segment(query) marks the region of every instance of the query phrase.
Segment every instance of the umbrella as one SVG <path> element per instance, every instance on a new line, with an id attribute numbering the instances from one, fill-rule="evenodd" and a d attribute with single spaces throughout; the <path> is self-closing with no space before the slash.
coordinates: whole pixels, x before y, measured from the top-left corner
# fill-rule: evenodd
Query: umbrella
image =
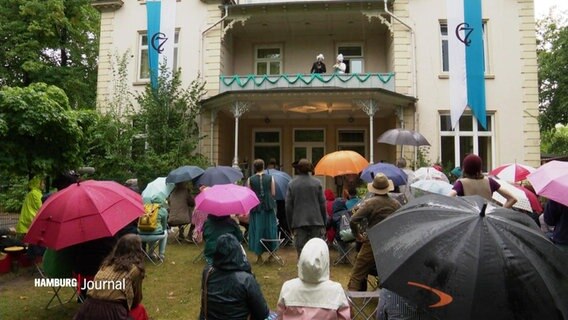
<path id="1" fill-rule="evenodd" d="M 175 187 L 173 183 L 166 183 L 166 177 L 158 177 L 153 181 L 147 184 L 146 188 L 142 191 L 142 197 L 146 199 L 151 199 L 155 195 L 159 195 L 163 198 L 166 199 Z"/>
<path id="2" fill-rule="evenodd" d="M 267 170 L 268 175 L 269 174 L 273 177 L 275 184 L 275 193 L 276 191 L 275 198 L 277 200 L 285 200 L 287 191 L 288 189 L 288 184 L 291 180 L 292 179 L 290 175 L 289 175 L 285 172 L 274 169 L 271 169 Z"/>
<path id="3" fill-rule="evenodd" d="M 372 182 L 375 175 L 380 172 L 387 176 L 392 181 L 395 186 L 404 185 L 407 183 L 407 174 L 401 169 L 391 164 L 387 163 L 375 163 L 377 164 L 372 164 L 366 167 L 361 174 L 360 178 L 366 182 Z"/>
<path id="4" fill-rule="evenodd" d="M 449 183 L 449 180 L 447 176 L 442 172 L 433 167 L 421 167 L 414 172 L 415 178 L 415 180 L 439 180 L 444 181 Z"/>
<path id="5" fill-rule="evenodd" d="M 190 181 L 198 177 L 204 173 L 204 170 L 201 168 L 196 166 L 186 165 L 173 170 L 169 173 L 166 179 L 166 183 L 174 183 L 185 182 Z"/>
<path id="6" fill-rule="evenodd" d="M 359 174 L 363 169 L 369 165 L 369 162 L 357 152 L 349 150 L 342 150 L 329 153 L 319 160 L 314 170 L 315 175 L 325 175 L 334 177 L 337 176 L 349 174 Z"/>
<path id="7" fill-rule="evenodd" d="M 501 186 L 505 190 L 509 191 L 518 201 L 512 207 L 529 212 L 533 211 L 530 200 L 529 199 L 523 190 L 517 188 L 513 185 L 509 183 L 502 179 L 495 179 Z M 500 204 L 504 204 L 507 200 L 497 192 L 494 192 L 491 198 Z"/>
<path id="8" fill-rule="evenodd" d="M 568 257 L 542 234 L 532 219 L 526 215 L 490 204 L 480 197 L 447 197 L 439 195 L 428 195 L 414 200 L 369 230 L 368 234 L 374 254 L 380 285 L 408 299 L 440 319 L 490 319 L 494 320 L 517 319 L 568 319 Z"/>
<path id="9" fill-rule="evenodd" d="M 502 180 L 509 182 L 516 182 L 520 181 L 525 180 L 528 175 L 536 170 L 535 168 L 525 165 L 514 163 L 510 164 L 506 164 L 498 167 L 490 171 L 489 174 L 497 177 Z"/>
<path id="10" fill-rule="evenodd" d="M 538 169 L 527 177 L 538 195 L 544 196 L 555 201 L 568 206 L 568 198 L 566 195 L 566 190 L 568 190 L 568 162 L 563 162 L 555 160 L 547 163 L 538 168 Z"/>
<path id="11" fill-rule="evenodd" d="M 415 197 L 421 196 L 427 194 L 436 194 L 447 195 L 453 189 L 453 185 L 445 181 L 439 180 L 418 180 L 410 185 L 413 191 Z"/>
<path id="12" fill-rule="evenodd" d="M 430 145 L 430 144 L 423 135 L 415 131 L 411 130 L 407 130 L 399 128 L 396 128 L 385 131 L 378 139 L 377 142 L 395 145 L 408 145 L 415 146 Z"/>
<path id="13" fill-rule="evenodd" d="M 50 196 L 40 209 L 29 230 L 25 237 L 26 242 L 43 246 L 57 250 L 73 245 L 105 237 L 113 236 L 122 228 L 144 213 L 144 208 L 141 195 L 115 182 L 109 181 L 98 181 L 90 180 L 74 184 Z"/>
<path id="14" fill-rule="evenodd" d="M 203 212 L 217 216 L 224 216 L 234 214 L 248 214 L 250 210 L 259 204 L 260 202 L 255 193 L 249 188 L 233 184 L 218 184 L 206 189 L 202 191 L 196 196 L 195 201 L 196 204 L 195 209 Z"/>
<path id="15" fill-rule="evenodd" d="M 243 173 L 239 170 L 232 167 L 226 166 L 216 166 L 207 168 L 203 174 L 199 177 L 197 181 L 198 185 L 213 186 L 219 184 L 227 184 L 234 183 L 239 180 L 243 178 Z"/>

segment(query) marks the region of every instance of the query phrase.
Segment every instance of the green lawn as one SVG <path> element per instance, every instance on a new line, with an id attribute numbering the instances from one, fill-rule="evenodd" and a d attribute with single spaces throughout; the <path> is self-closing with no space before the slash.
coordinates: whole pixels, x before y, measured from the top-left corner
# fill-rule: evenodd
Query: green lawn
<path id="1" fill-rule="evenodd" d="M 204 261 L 193 262 L 194 258 L 199 255 L 201 249 L 192 244 L 178 244 L 171 237 L 167 247 L 165 264 L 155 266 L 149 262 L 146 265 L 146 279 L 144 280 L 143 303 L 152 319 L 196 319 L 198 315 L 200 306 L 200 285 L 201 275 L 204 265 Z M 33 268 L 22 268 L 18 272 L 0 275 L 0 319 L 71 319 L 79 305 L 74 301 L 63 306 L 58 306 L 47 310 L 43 309 L 52 295 L 51 288 L 35 288 L 33 283 L 38 274 L 32 274 Z M 277 264 L 251 265 L 270 308 L 275 309 L 282 283 L 297 276 L 296 260 L 296 253 L 294 247 L 284 247 L 279 252 L 286 262 L 283 267 Z M 350 265 L 331 266 L 331 279 L 342 283 L 345 288 L 349 279 Z M 249 252 L 249 261 L 256 261 L 255 255 Z M 331 250 L 332 259 L 337 256 L 337 252 Z M 69 296 L 69 288 L 63 295 Z"/>

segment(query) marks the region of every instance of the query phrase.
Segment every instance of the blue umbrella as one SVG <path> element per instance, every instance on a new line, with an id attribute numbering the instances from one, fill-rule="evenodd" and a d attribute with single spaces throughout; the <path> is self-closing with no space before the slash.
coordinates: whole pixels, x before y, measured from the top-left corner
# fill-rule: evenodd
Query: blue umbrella
<path id="1" fill-rule="evenodd" d="M 285 200 L 288 187 L 288 183 L 291 181 L 292 177 L 285 172 L 274 169 L 270 169 L 266 170 L 266 172 L 273 177 L 275 184 L 275 199 L 278 200 Z"/>
<path id="2" fill-rule="evenodd" d="M 205 172 L 200 167 L 188 165 L 177 168 L 169 173 L 166 179 L 166 183 L 176 183 L 190 181 L 198 177 Z"/>
<path id="3" fill-rule="evenodd" d="M 203 174 L 198 178 L 197 183 L 199 185 L 211 186 L 221 184 L 229 184 L 234 183 L 244 177 L 241 171 L 232 167 L 226 166 L 208 167 Z"/>
<path id="4" fill-rule="evenodd" d="M 363 170 L 360 176 L 362 180 L 368 182 L 372 182 L 374 176 L 378 173 L 382 173 L 388 177 L 392 181 L 395 186 L 403 185 L 407 183 L 407 174 L 401 169 L 391 164 L 387 163 L 376 163 L 369 166 Z"/>
<path id="5" fill-rule="evenodd" d="M 174 183 L 166 183 L 166 177 L 160 177 L 147 184 L 146 188 L 143 190 L 142 195 L 143 198 L 151 199 L 155 195 L 161 195 L 162 198 L 166 199 L 174 188 Z"/>

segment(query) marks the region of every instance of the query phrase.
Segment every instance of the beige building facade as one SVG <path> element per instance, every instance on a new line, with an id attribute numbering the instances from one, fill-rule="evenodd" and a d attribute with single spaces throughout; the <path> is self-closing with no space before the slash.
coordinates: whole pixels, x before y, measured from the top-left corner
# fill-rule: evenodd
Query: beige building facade
<path id="1" fill-rule="evenodd" d="M 401 155 L 401 147 L 377 143 L 377 138 L 388 129 L 403 128 L 418 130 L 432 144 L 424 154 L 431 163 L 438 162 L 450 169 L 459 164 L 467 153 L 475 152 L 483 157 L 486 170 L 504 163 L 517 162 L 537 166 L 540 160 L 539 146 L 537 72 L 534 12 L 532 0 L 484 0 L 483 6 L 488 128 L 484 130 L 467 111 L 453 130 L 449 121 L 449 84 L 445 1 L 422 0 L 368 1 L 271 1 L 251 0 L 225 1 L 203 0 L 199 1 L 177 0 L 175 67 L 181 68 L 183 81 L 188 84 L 199 76 L 206 82 L 207 95 L 203 101 L 200 120 L 201 132 L 206 135 L 199 147 L 199 152 L 210 158 L 212 163 L 245 167 L 256 158 L 275 159 L 285 171 L 292 174 L 292 162 L 305 156 L 316 163 L 325 153 L 348 149 L 358 151 L 371 162 L 393 162 Z M 101 110 L 112 95 L 112 56 L 130 52 L 129 80 L 132 90 L 142 90 L 149 80 L 144 53 L 147 49 L 145 1 L 100 0 L 92 2 L 101 12 L 100 58 L 97 94 Z M 310 75 L 310 68 L 319 53 L 324 54 L 327 73 Z M 343 54 L 347 68 L 346 74 L 334 73 L 335 56 Z M 411 163 L 417 157 L 416 148 L 405 146 L 402 153 Z"/>

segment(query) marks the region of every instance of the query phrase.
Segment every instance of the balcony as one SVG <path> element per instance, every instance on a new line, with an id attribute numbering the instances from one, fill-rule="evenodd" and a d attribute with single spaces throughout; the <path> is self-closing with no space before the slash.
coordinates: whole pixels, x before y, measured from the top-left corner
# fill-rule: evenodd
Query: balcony
<path id="1" fill-rule="evenodd" d="M 240 91 L 263 90 L 308 88 L 311 89 L 330 88 L 353 89 L 382 89 L 395 92 L 395 80 L 394 73 L 366 73 L 364 74 L 303 74 L 289 75 L 285 74 L 277 75 L 250 75 L 242 76 L 238 75 L 226 76 L 220 76 L 220 93 L 231 91 Z"/>

